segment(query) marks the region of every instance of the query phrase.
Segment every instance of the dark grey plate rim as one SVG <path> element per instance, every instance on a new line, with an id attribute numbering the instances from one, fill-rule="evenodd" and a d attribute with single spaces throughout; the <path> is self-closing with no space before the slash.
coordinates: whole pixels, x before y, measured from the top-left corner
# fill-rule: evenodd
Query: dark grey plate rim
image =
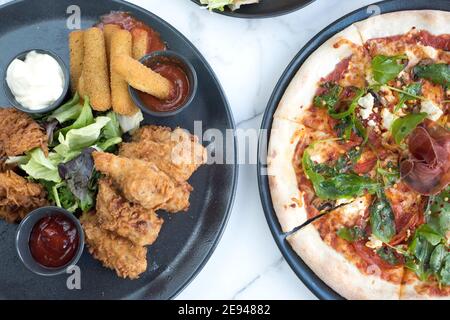
<path id="1" fill-rule="evenodd" d="M 222 237 L 230 217 L 231 212 L 235 202 L 238 178 L 239 168 L 236 164 L 237 162 L 237 139 L 234 135 L 233 140 L 233 153 L 234 151 L 233 160 L 234 160 L 231 193 L 231 195 L 221 221 L 220 222 L 220 227 L 210 246 L 206 255 L 193 272 L 187 276 L 184 282 L 175 290 L 171 293 L 167 295 L 167 299 L 171 300 L 177 297 L 196 277 L 208 262 L 218 245 Z M 222 86 L 216 74 L 205 58 L 201 53 L 183 34 L 170 24 L 155 14 L 141 7 L 123 0 L 108 0 L 119 4 L 128 6 L 141 13 L 148 16 L 152 19 L 156 20 L 167 28 L 171 32 L 175 33 L 181 38 L 182 38 L 192 51 L 196 53 L 212 78 L 214 85 L 220 90 L 220 97 L 223 103 L 227 117 L 226 121 L 230 124 L 230 129 L 236 130 L 235 121 L 229 103 Z M 13 1 L 0 5 L 0 11 L 5 8 L 16 4 L 17 3 L 29 1 L 30 0 L 13 0 Z M 141 299 L 153 299 L 148 293 L 144 293 Z M 107 8 L 105 12 L 110 11 Z"/>
<path id="2" fill-rule="evenodd" d="M 333 22 L 312 38 L 299 52 L 290 63 L 277 83 L 268 103 L 261 124 L 261 131 L 259 139 L 257 173 L 260 198 L 265 216 L 273 237 L 279 249 L 291 268 L 297 276 L 304 284 L 316 297 L 322 300 L 341 300 L 345 299 L 332 289 L 311 270 L 306 264 L 292 249 L 286 240 L 286 234 L 282 232 L 281 227 L 276 216 L 272 203 L 268 179 L 268 176 L 260 173 L 266 171 L 267 166 L 261 162 L 263 158 L 265 163 L 267 148 L 266 142 L 268 143 L 273 120 L 273 116 L 281 99 L 296 73 L 304 62 L 318 47 L 335 34 L 352 24 L 358 21 L 369 18 L 371 14 L 367 12 L 368 5 L 354 11 Z M 433 2 L 426 0 L 411 0 L 407 1 L 399 0 L 388 0 L 372 4 L 380 7 L 381 13 L 385 13 L 408 10 L 424 10 L 428 9 L 450 11 L 450 2 L 446 0 L 433 0 Z"/>
<path id="3" fill-rule="evenodd" d="M 281 10 L 277 10 L 270 13 L 243 13 L 239 12 L 239 8 L 237 11 L 232 11 L 228 9 L 223 11 L 217 10 L 213 10 L 213 12 L 226 16 L 235 18 L 246 19 L 260 19 L 277 17 L 291 13 L 301 9 L 311 4 L 317 0 L 307 0 L 307 2 L 302 3 L 295 5 L 293 5 L 289 8 Z M 202 6 L 199 0 L 190 0 L 200 6 Z M 256 5 L 258 4 L 253 4 Z"/>

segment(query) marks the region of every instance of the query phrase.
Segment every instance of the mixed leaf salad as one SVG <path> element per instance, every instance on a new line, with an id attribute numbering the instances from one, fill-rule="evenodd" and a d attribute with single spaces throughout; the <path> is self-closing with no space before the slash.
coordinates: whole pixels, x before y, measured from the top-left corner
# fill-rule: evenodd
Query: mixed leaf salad
<path id="1" fill-rule="evenodd" d="M 89 98 L 85 97 L 83 103 L 77 93 L 70 101 L 48 114 L 38 116 L 36 120 L 47 130 L 49 149 L 48 155 L 40 148 L 33 149 L 24 156 L 8 158 L 7 163 L 17 163 L 21 169 L 25 171 L 29 179 L 37 181 L 47 188 L 49 200 L 53 203 L 72 212 L 79 210 L 84 212 L 88 211 L 93 207 L 99 175 L 95 170 L 91 153 L 96 150 L 111 152 L 122 140 L 122 132 L 117 114 L 111 111 L 106 113 L 94 112 L 89 103 Z"/>
<path id="2" fill-rule="evenodd" d="M 226 6 L 228 6 L 231 10 L 235 10 L 239 8 L 241 5 L 245 4 L 256 3 L 260 1 L 258 0 L 200 0 L 200 4 L 207 5 L 208 10 L 215 10 L 224 11 Z"/>

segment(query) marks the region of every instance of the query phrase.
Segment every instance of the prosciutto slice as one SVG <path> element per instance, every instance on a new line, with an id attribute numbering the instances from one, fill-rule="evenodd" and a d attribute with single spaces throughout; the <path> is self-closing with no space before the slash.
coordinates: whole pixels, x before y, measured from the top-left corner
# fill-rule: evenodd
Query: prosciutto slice
<path id="1" fill-rule="evenodd" d="M 450 180 L 450 131 L 440 126 L 436 123 L 430 120 L 426 120 L 423 124 L 416 128 L 411 134 L 409 138 L 408 145 L 410 153 L 410 157 L 402 162 L 400 168 L 401 176 L 403 180 L 410 188 L 423 195 L 433 195 L 437 194 L 449 184 Z"/>

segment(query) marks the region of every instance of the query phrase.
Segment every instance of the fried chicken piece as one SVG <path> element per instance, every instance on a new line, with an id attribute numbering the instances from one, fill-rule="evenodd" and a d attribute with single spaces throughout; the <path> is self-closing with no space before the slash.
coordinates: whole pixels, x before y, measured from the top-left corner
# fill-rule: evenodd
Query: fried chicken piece
<path id="1" fill-rule="evenodd" d="M 0 173 L 0 217 L 11 223 L 20 221 L 30 212 L 34 209 L 48 205 L 48 201 L 46 197 L 46 192 L 40 184 L 30 182 L 12 171 L 9 170 L 3 173 Z"/>
<path id="2" fill-rule="evenodd" d="M 198 138 L 182 129 L 178 128 L 173 131 L 169 128 L 165 127 L 151 126 L 145 126 L 138 130 L 133 136 L 133 142 L 129 143 L 123 143 L 120 148 L 119 155 L 129 158 L 135 159 L 139 159 L 154 163 L 161 170 L 178 182 L 186 182 L 198 168 L 198 167 L 205 163 L 207 158 L 206 154 L 206 150 L 202 145 L 198 143 Z"/>
<path id="3" fill-rule="evenodd" d="M 85 238 L 90 252 L 94 258 L 102 262 L 105 267 L 115 270 L 118 276 L 124 278 L 137 279 L 139 275 L 146 271 L 147 267 L 147 248 L 133 244 L 131 241 L 99 227 L 96 215 L 91 213 L 84 213 L 80 218 L 85 234 Z"/>
<path id="4" fill-rule="evenodd" d="M 189 202 L 190 195 L 193 190 L 192 186 L 188 182 L 184 182 L 179 184 L 174 188 L 176 189 L 171 198 L 165 203 L 158 208 L 159 209 L 164 210 L 171 213 L 175 213 L 189 210 L 190 204 L 190 200 Z"/>
<path id="5" fill-rule="evenodd" d="M 46 133 L 42 129 L 37 122 L 36 122 L 29 116 L 23 112 L 10 108 L 4 109 L 0 108 L 0 156 L 16 156 L 21 155 L 28 151 L 38 147 L 41 147 L 46 154 L 48 152 L 47 139 Z"/>
<path id="6" fill-rule="evenodd" d="M 116 189 L 109 179 L 103 178 L 99 181 L 99 189 L 96 207 L 99 227 L 108 230 L 128 239 L 137 245 L 143 246 L 152 244 L 157 238 L 163 222 L 163 220 L 158 217 L 154 211 L 145 209 L 138 204 L 128 202 Z"/>
<path id="7" fill-rule="evenodd" d="M 124 158 L 107 153 L 99 152 L 94 152 L 93 156 L 97 170 L 112 178 L 120 189 L 122 193 L 129 201 L 140 204 L 147 209 L 155 210 L 159 208 L 171 198 L 172 198 L 175 191 L 175 186 L 172 180 L 165 173 L 161 171 L 152 163 L 140 160 Z"/>

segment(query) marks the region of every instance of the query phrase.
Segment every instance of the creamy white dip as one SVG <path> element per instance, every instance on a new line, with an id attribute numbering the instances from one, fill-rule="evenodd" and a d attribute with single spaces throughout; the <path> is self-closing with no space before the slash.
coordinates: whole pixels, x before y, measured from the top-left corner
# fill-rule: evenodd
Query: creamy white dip
<path id="1" fill-rule="evenodd" d="M 22 106 L 31 110 L 37 110 L 46 108 L 53 103 L 62 95 L 64 88 L 64 76 L 63 71 L 55 58 L 47 54 L 38 53 L 35 51 L 30 51 L 26 56 L 24 60 L 16 59 L 12 61 L 7 70 L 6 79 L 8 85 L 12 93 L 16 99 Z"/>

